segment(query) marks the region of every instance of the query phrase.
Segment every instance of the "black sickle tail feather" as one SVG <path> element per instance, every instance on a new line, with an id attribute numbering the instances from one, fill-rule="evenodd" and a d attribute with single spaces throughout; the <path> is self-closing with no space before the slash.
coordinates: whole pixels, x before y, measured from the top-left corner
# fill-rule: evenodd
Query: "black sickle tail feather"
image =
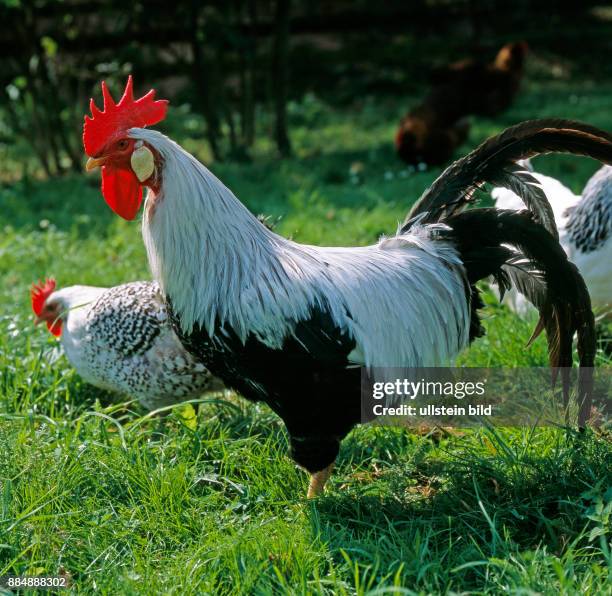
<path id="1" fill-rule="evenodd" d="M 573 334 L 577 333 L 577 347 L 580 365 L 578 395 L 580 402 L 579 425 L 585 425 L 591 406 L 594 362 L 596 347 L 595 324 L 589 295 L 584 281 L 577 268 L 569 262 L 565 253 L 555 238 L 534 220 L 534 215 L 527 211 L 516 212 L 492 209 L 476 209 L 455 215 L 444 220 L 452 230 L 448 232 L 457 246 L 465 266 L 473 298 L 477 292 L 474 286 L 475 282 L 494 275 L 503 291 L 513 285 L 531 301 L 541 314 L 531 341 L 544 329 L 547 335 L 549 359 L 555 379 L 560 369 L 562 378 L 565 400 L 569 396 L 569 369 L 572 365 L 572 352 Z M 478 299 L 472 303 L 472 331 L 474 337 L 482 334 L 476 311 L 482 303 Z"/>
<path id="2" fill-rule="evenodd" d="M 561 152 L 589 156 L 608 164 L 612 163 L 612 135 L 594 127 L 574 121 L 558 119 L 543 119 L 524 122 L 509 128 L 500 134 L 487 140 L 468 155 L 450 165 L 412 207 L 404 223 L 403 231 L 407 231 L 417 220 L 423 223 L 437 222 L 459 213 L 473 200 L 475 190 L 487 182 L 510 189 L 520 196 L 539 222 L 556 238 L 558 234 L 552 210 L 541 188 L 524 166 L 518 165 L 516 161 L 544 153 Z"/>

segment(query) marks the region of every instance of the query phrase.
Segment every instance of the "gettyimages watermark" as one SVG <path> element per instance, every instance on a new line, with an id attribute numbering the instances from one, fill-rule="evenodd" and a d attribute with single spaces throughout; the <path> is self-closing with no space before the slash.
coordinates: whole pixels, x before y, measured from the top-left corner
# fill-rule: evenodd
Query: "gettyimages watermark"
<path id="1" fill-rule="evenodd" d="M 500 426 L 575 425 L 581 419 L 599 427 L 611 425 L 612 403 L 612 368 L 565 368 L 556 370 L 555 379 L 550 368 L 378 368 L 362 369 L 361 392 L 361 421 L 406 426 L 439 425 L 462 427 L 486 424 Z"/>

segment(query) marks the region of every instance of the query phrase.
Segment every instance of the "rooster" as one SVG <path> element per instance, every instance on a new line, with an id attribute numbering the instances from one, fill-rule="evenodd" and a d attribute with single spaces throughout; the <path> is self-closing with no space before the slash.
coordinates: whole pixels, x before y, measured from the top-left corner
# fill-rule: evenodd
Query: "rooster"
<path id="1" fill-rule="evenodd" d="M 585 280 L 594 306 L 605 318 L 609 318 L 612 314 L 612 167 L 604 166 L 593 175 L 584 188 L 582 196 L 576 195 L 559 181 L 554 178 L 534 172 L 530 173 L 542 187 L 550 201 L 553 210 L 561 244 L 569 258 L 578 268 Z M 519 210 L 524 208 L 524 204 L 519 196 L 510 189 L 498 187 L 493 189 L 491 194 L 498 208 L 505 209 Z M 529 303 L 524 296 L 514 291 L 505 298 L 510 307 L 522 315 L 529 309 Z"/>
<path id="2" fill-rule="evenodd" d="M 206 368 L 184 349 L 170 324 L 164 301 L 157 284 L 153 282 L 132 282 L 108 289 L 89 286 L 73 286 L 57 290 L 54 279 L 48 279 L 43 283 L 34 284 L 31 289 L 31 301 L 36 323 L 45 322 L 50 332 L 59 338 L 67 358 L 83 379 L 95 386 L 136 397 L 145 408 L 153 410 L 199 396 L 206 391 L 222 389 L 222 384 L 209 373 Z"/>
<path id="3" fill-rule="evenodd" d="M 330 475 L 342 439 L 361 418 L 360 395 L 361 367 L 433 367 L 447 365 L 482 332 L 477 310 L 481 305 L 475 283 L 492 274 L 525 286 L 532 277 L 538 282 L 525 290 L 538 306 L 542 319 L 539 328 L 547 330 L 552 366 L 572 366 L 572 335 L 577 330 L 580 364 L 587 369 L 593 365 L 595 343 L 590 300 L 582 279 L 546 226 L 550 226 L 550 207 L 530 176 L 513 165 L 515 160 L 546 151 L 572 151 L 612 162 L 612 136 L 597 129 L 570 121 L 548 120 L 523 123 L 490 140 L 446 170 L 416 204 L 411 217 L 397 233 L 371 246 L 346 248 L 303 245 L 280 236 L 265 227 L 203 164 L 162 133 L 145 127 L 163 120 L 168 103 L 155 99 L 154 91 L 135 101 L 130 77 L 121 100 L 116 104 L 103 82 L 104 110 L 99 110 L 91 100 L 91 116 L 85 116 L 83 141 L 88 160 L 86 170 L 102 167 L 102 194 L 112 210 L 126 219 L 134 219 L 142 201 L 142 185 L 148 189 L 141 226 L 150 266 L 166 298 L 173 324 L 184 346 L 226 383 L 249 400 L 266 402 L 286 423 L 293 459 L 311 473 L 308 497 L 319 495 Z M 462 212 L 474 195 L 474 189 L 488 180 L 520 190 L 533 213 L 478 209 Z M 506 272 L 503 268 L 520 256 L 531 266 Z M 580 392 L 586 402 L 589 382 L 586 374 Z"/>

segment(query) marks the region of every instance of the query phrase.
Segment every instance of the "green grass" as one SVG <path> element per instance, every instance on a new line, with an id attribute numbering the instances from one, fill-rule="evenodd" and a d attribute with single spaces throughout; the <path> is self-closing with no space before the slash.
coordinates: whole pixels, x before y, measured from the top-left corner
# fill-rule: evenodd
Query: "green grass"
<path id="1" fill-rule="evenodd" d="M 80 176 L 50 181 L 38 180 L 35 173 L 0 188 L 0 299 L 4 305 L 0 323 L 0 574 L 70 573 L 76 591 L 86 593 L 324 593 L 337 594 L 429 593 L 612 594 L 612 446 L 608 437 L 591 432 L 581 437 L 557 429 L 479 430 L 463 433 L 411 433 L 395 428 L 359 427 L 345 440 L 327 495 L 313 503 L 305 500 L 307 477 L 288 458 L 286 436 L 280 421 L 264 406 L 250 405 L 235 396 L 207 396 L 194 419 L 187 409 L 176 409 L 164 420 L 148 417 L 132 403 L 109 404 L 109 396 L 86 385 L 72 371 L 49 334 L 32 327 L 27 286 L 37 278 L 53 274 L 61 285 L 80 283 L 107 285 L 148 277 L 138 225 L 114 218 L 102 201 L 96 179 Z M 252 164 L 213 164 L 213 169 L 253 211 L 280 217 L 279 231 L 300 241 L 334 245 L 371 243 L 380 233 L 393 231 L 410 204 L 440 171 L 410 173 L 396 160 L 389 142 L 407 99 L 365 100 L 351 110 L 335 110 L 311 97 L 292 107 L 296 157 L 282 162 L 274 160 L 268 143 L 261 141 Z M 537 116 L 558 115 L 577 118 L 610 129 L 611 83 L 570 85 L 566 82 L 530 83 L 513 108 L 497 120 L 476 119 L 466 150 L 510 123 Z M 473 366 L 544 366 L 547 358 L 543 340 L 525 350 L 533 322 L 522 321 L 490 299 L 485 322 L 489 333 L 462 356 L 461 363 Z M 537 166 L 579 190 L 598 164 L 589 160 L 556 156 L 538 159 Z M 183 145 L 206 160 L 206 150 L 197 139 L 182 137 Z M 352 181 L 350 169 L 360 162 L 360 178 Z M 609 360 L 600 352 L 597 364 L 609 367 Z"/>

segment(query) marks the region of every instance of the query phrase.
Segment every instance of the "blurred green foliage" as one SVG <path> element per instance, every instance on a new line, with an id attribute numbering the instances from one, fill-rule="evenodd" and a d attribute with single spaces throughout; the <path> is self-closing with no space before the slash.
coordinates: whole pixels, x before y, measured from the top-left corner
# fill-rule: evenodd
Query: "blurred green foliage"
<path id="1" fill-rule="evenodd" d="M 283 113 L 310 92 L 334 106 L 348 106 L 372 95 L 381 99 L 421 93 L 431 67 L 470 55 L 491 58 L 499 46 L 518 37 L 527 39 L 537 59 L 540 76 L 562 80 L 592 80 L 611 68 L 604 57 L 612 32 L 612 15 L 592 0 L 579 3 L 555 0 L 506 2 L 491 0 L 476 3 L 463 0 L 371 3 L 361 0 L 332 2 L 293 0 L 289 5 L 290 27 L 287 68 L 285 74 L 276 41 L 280 26 L 277 8 L 288 0 L 234 0 L 228 3 L 177 1 L 172 4 L 172 18 L 168 18 L 168 2 L 153 0 L 83 2 L 79 0 L 31 0 L 0 2 L 0 56 L 0 151 L 3 145 L 25 145 L 37 162 L 31 167 L 50 176 L 80 169 L 79 133 L 89 97 L 99 97 L 99 80 L 105 77 L 116 94 L 121 92 L 128 72 L 135 74 L 137 91 L 155 86 L 176 105 L 186 105 L 195 116 L 192 132 L 207 140 L 208 151 L 215 159 L 243 160 L 251 158 L 256 137 L 279 140 L 276 130 Z M 286 88 L 276 82 L 285 75 L 289 80 Z"/>

